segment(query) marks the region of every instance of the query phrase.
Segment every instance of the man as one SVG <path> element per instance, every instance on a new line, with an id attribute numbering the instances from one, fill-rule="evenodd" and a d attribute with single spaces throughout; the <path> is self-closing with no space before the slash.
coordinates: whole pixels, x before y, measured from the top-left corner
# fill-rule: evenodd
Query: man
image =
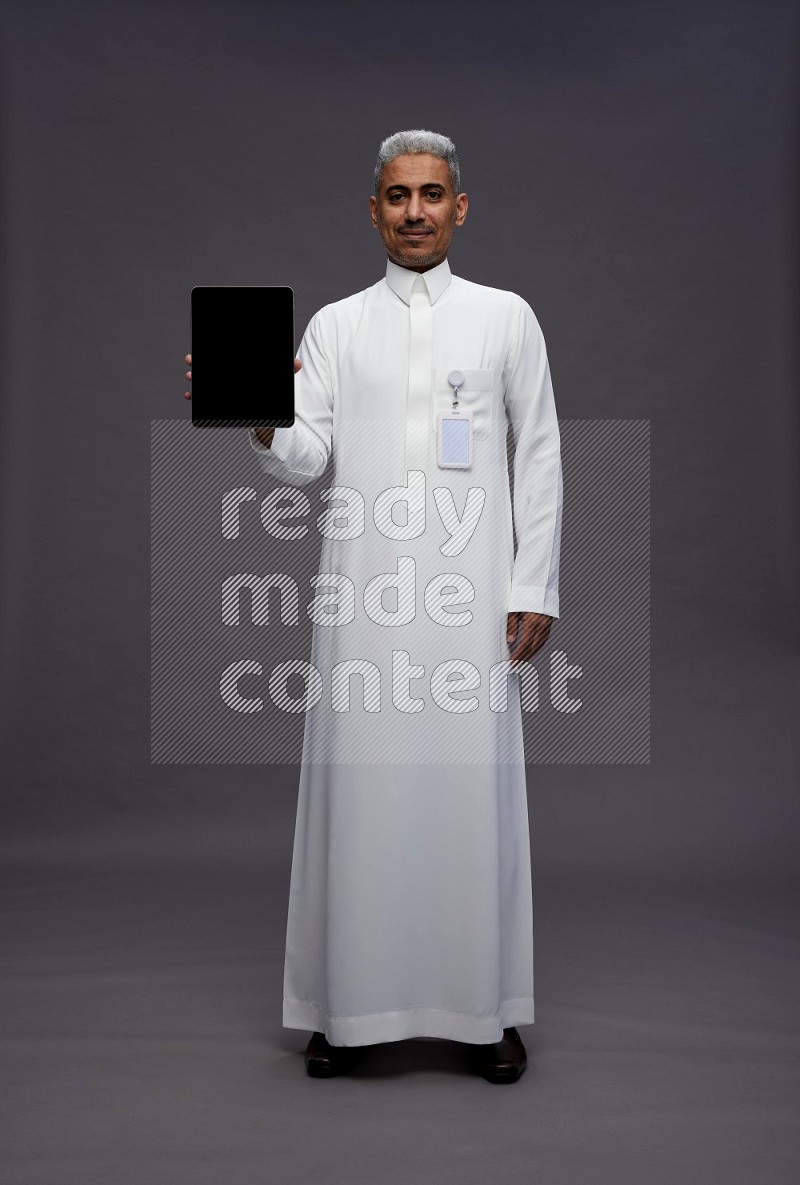
<path id="1" fill-rule="evenodd" d="M 432 131 L 412 130 L 389 136 L 380 146 L 369 212 L 387 252 L 386 275 L 370 288 L 324 307 L 310 321 L 298 353 L 294 426 L 249 431 L 250 442 L 266 475 L 297 487 L 320 477 L 333 454 L 335 497 L 345 503 L 329 511 L 342 531 L 324 534 L 318 584 L 336 587 L 336 617 L 325 616 L 332 598 L 315 615 L 311 666 L 321 673 L 326 699 L 306 715 L 287 925 L 283 1024 L 313 1030 L 305 1055 L 308 1074 L 326 1077 L 349 1068 L 355 1047 L 424 1035 L 463 1042 L 476 1071 L 492 1082 L 516 1082 L 526 1065 L 526 1053 L 516 1026 L 534 1021 L 531 875 L 520 691 L 525 662 L 544 645 L 557 615 L 562 496 L 560 441 L 544 338 L 531 308 L 517 295 L 452 276 L 447 258 L 453 232 L 465 223 L 468 207 L 453 141 Z M 445 468 L 443 416 L 470 423 L 472 449 Z M 515 446 L 513 517 L 507 460 L 508 424 Z"/>

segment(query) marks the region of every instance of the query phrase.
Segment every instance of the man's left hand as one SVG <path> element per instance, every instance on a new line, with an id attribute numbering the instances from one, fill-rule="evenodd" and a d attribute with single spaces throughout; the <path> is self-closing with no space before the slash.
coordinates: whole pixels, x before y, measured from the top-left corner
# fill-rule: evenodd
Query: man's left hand
<path id="1" fill-rule="evenodd" d="M 534 612 L 510 612 L 507 618 L 507 643 L 512 646 L 511 659 L 512 664 L 529 660 L 547 641 L 553 620 L 550 616 Z"/>

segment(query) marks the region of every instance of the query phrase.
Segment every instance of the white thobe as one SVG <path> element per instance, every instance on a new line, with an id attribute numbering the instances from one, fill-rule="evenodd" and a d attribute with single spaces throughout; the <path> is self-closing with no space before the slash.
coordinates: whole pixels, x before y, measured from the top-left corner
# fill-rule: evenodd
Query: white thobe
<path id="1" fill-rule="evenodd" d="M 306 715 L 287 920 L 283 1026 L 321 1031 L 336 1045 L 361 1045 L 425 1035 L 482 1044 L 500 1040 L 504 1027 L 534 1023 L 531 868 L 520 694 L 524 668 L 508 672 L 507 613 L 531 610 L 557 617 L 562 498 L 560 439 L 544 337 L 531 307 L 518 295 L 452 276 L 447 260 L 422 275 L 427 299 L 411 298 L 420 274 L 387 261 L 386 277 L 359 293 L 325 306 L 311 319 L 299 349 L 294 426 L 276 429 L 270 450 L 248 433 L 256 458 L 273 483 L 302 487 L 321 475 L 333 454 L 333 503 L 325 512 L 336 528 L 324 534 L 313 637 L 311 664 L 322 676 L 322 698 Z M 447 377 L 455 368 L 465 376 L 458 403 L 473 415 L 474 451 L 469 469 L 442 469 L 437 464 L 437 412 L 451 409 L 453 392 Z M 515 440 L 513 509 L 507 461 L 508 424 Z M 336 682 L 332 668 L 347 661 L 360 673 Z M 371 590 L 370 581 L 381 574 L 398 588 Z M 331 589 L 341 618 L 330 625 Z M 406 489 L 410 503 L 386 507 Z"/>

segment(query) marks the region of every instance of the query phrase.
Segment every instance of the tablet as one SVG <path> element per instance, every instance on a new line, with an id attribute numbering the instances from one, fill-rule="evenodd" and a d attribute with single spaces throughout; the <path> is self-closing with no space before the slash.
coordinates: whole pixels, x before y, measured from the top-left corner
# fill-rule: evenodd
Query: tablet
<path id="1" fill-rule="evenodd" d="M 197 427 L 291 427 L 294 422 L 294 290 L 287 286 L 196 286 L 191 291 L 191 356 L 192 424 Z"/>

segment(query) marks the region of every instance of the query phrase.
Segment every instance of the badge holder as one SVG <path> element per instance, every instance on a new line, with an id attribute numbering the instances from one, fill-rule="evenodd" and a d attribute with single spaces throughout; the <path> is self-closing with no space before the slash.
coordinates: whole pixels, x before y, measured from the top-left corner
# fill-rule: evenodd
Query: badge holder
<path id="1" fill-rule="evenodd" d="M 453 388 L 453 402 L 451 411 L 437 413 L 437 463 L 440 468 L 471 468 L 473 457 L 473 424 L 471 411 L 459 408 L 458 393 L 465 380 L 461 371 L 453 370 L 448 376 L 448 382 Z"/>

